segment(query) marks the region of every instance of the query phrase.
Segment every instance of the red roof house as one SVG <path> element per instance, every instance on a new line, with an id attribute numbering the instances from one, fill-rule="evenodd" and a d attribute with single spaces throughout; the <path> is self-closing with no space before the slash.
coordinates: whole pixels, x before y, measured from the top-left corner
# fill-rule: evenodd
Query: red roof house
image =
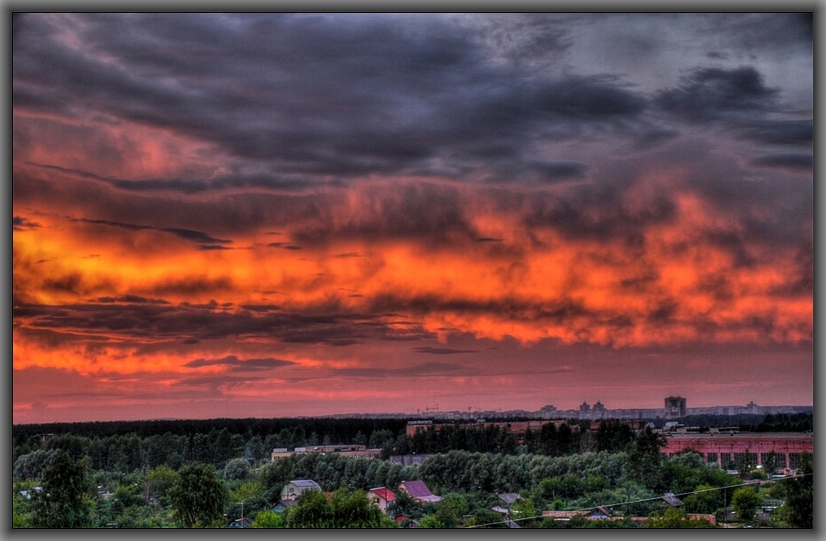
<path id="1" fill-rule="evenodd" d="M 369 490 L 367 494 L 368 498 L 376 502 L 381 510 L 386 513 L 388 505 L 394 501 L 395 501 L 396 497 L 395 493 L 391 490 L 385 487 L 377 487 Z"/>

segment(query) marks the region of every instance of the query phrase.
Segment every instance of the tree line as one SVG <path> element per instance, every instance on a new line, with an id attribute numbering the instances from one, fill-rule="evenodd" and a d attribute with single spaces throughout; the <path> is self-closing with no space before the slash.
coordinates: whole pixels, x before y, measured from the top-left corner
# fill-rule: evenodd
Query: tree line
<path id="1" fill-rule="evenodd" d="M 76 434 L 64 429 L 47 436 L 37 430 L 14 433 L 13 481 L 14 485 L 13 516 L 15 527 L 135 527 L 222 526 L 244 515 L 270 527 L 303 527 L 317 519 L 328 525 L 341 525 L 347 515 L 357 524 L 367 527 L 395 527 L 372 509 L 364 509 L 362 494 L 371 487 L 385 486 L 395 489 L 401 481 L 420 479 L 444 499 L 437 504 L 420 504 L 401 494 L 390 511 L 423 527 L 503 525 L 502 517 L 490 509 L 498 503 L 496 493 L 509 492 L 522 496 L 511 509 L 522 517 L 535 517 L 524 526 L 559 527 L 560 523 L 540 518 L 544 509 L 587 509 L 599 505 L 620 504 L 624 515 L 645 516 L 651 514 L 661 524 L 692 524 L 690 517 L 650 504 L 665 492 L 685 494 L 683 511 L 724 517 L 736 500 L 740 514 L 753 521 L 755 501 L 783 500 L 773 524 L 800 527 L 812 523 L 812 477 L 776 482 L 764 488 L 746 487 L 750 492 L 729 488 L 742 480 L 704 462 L 701 456 L 691 451 L 664 458 L 660 453 L 662 437 L 649 429 L 638 434 L 617 421 L 603 421 L 593 432 L 580 425 L 546 425 L 520 439 L 495 426 L 478 430 L 456 426 L 406 436 L 403 425 L 350 425 L 364 444 L 382 449 L 382 455 L 414 453 L 429 455 L 423 463 L 407 466 L 387 460 L 349 457 L 338 454 L 301 453 L 269 462 L 270 448 L 295 446 L 320 434 L 298 425 L 284 426 L 274 433 L 233 432 L 228 426 L 213 427 L 202 433 L 154 432 Z M 284 486 L 292 479 L 314 479 L 329 496 L 323 501 L 314 495 L 283 514 L 272 511 Z M 568 527 L 593 527 L 599 522 L 576 519 Z M 604 527 L 633 526 L 628 520 L 614 521 Z M 810 459 L 806 457 L 800 470 L 812 472 Z M 196 508 L 205 510 L 203 517 L 192 510 Z"/>

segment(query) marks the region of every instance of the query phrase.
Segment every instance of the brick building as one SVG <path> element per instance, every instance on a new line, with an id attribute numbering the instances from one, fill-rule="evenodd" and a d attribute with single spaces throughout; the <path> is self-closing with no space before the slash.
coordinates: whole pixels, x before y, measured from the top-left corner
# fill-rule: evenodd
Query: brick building
<path id="1" fill-rule="evenodd" d="M 797 469 L 801 452 L 813 454 L 813 433 L 737 433 L 717 434 L 678 434 L 666 435 L 667 445 L 660 450 L 664 455 L 669 456 L 687 449 L 694 450 L 701 454 L 706 462 L 715 463 L 724 468 L 732 464 L 738 464 L 744 459 L 748 459 L 752 464 L 761 465 L 769 453 L 775 452 L 778 469 Z"/>

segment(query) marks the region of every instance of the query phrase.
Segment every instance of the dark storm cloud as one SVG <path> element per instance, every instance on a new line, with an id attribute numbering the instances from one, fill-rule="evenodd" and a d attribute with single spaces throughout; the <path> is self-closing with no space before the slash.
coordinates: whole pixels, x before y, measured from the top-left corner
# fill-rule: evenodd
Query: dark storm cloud
<path id="1" fill-rule="evenodd" d="M 316 218 L 337 195 L 335 189 L 329 194 L 296 194 L 274 193 L 268 191 L 222 195 L 214 199 L 192 199 L 184 202 L 167 194 L 124 194 L 101 185 L 96 181 L 79 180 L 61 172 L 54 178 L 48 178 L 38 173 L 37 169 L 16 165 L 13 170 L 14 182 L 12 187 L 14 202 L 24 204 L 49 204 L 54 212 L 61 214 L 64 208 L 87 208 L 93 201 L 96 218 L 107 222 L 162 227 L 174 220 L 174 224 L 188 224 L 190 230 L 208 229 L 218 231 L 224 235 L 247 231 L 262 225 L 267 218 L 279 226 Z"/>
<path id="2" fill-rule="evenodd" d="M 613 314 L 603 314 L 589 310 L 579 301 L 562 298 L 558 300 L 540 303 L 514 298 L 505 298 L 481 301 L 459 298 L 449 298 L 432 295 L 422 295 L 410 297 L 403 297 L 390 294 L 376 295 L 371 302 L 372 309 L 379 311 L 392 311 L 397 310 L 417 314 L 441 313 L 462 314 L 478 314 L 495 313 L 504 319 L 514 321 L 546 321 L 554 323 L 561 323 L 573 317 L 582 316 L 594 319 L 612 320 Z M 431 351 L 421 351 L 426 353 Z"/>
<path id="3" fill-rule="evenodd" d="M 406 183 L 391 187 L 369 187 L 360 192 L 361 204 L 355 209 L 341 208 L 331 200 L 328 212 L 318 213 L 319 219 L 298 220 L 292 238 L 301 245 L 315 246 L 343 240 L 356 239 L 371 242 L 377 242 L 387 239 L 412 239 L 417 238 L 434 245 L 448 245 L 457 238 L 474 239 L 479 236 L 465 214 L 463 206 L 463 194 L 454 187 L 423 183 Z"/>
<path id="4" fill-rule="evenodd" d="M 811 145 L 813 141 L 813 120 L 765 120 L 757 122 L 751 122 L 736 129 L 736 133 L 744 139 L 768 145 Z"/>
<path id="5" fill-rule="evenodd" d="M 116 302 L 125 303 L 135 303 L 162 304 L 167 305 L 171 303 L 163 299 L 155 299 L 134 295 L 124 295 L 119 297 L 100 297 L 96 299 L 97 302 L 102 303 L 112 303 Z"/>
<path id="6" fill-rule="evenodd" d="M 519 155 L 541 140 L 569 139 L 589 129 L 617 131 L 616 121 L 633 119 L 645 109 L 645 100 L 611 77 L 550 74 L 542 78 L 525 66 L 492 63 L 476 28 L 449 24 L 446 18 L 429 16 L 357 15 L 84 15 L 84 24 L 76 28 L 83 46 L 67 48 L 55 24 L 59 17 L 27 16 L 27 23 L 17 30 L 13 67 L 15 106 L 74 115 L 66 104 L 72 102 L 124 119 L 165 128 L 219 145 L 242 164 L 254 160 L 280 175 L 235 175 L 213 179 L 105 179 L 122 189 L 194 192 L 238 186 L 297 187 L 330 175 L 340 178 L 379 173 L 446 174 L 433 160 L 450 158 L 469 174 L 497 157 L 479 154 L 482 149 L 500 148 L 500 155 Z M 551 176 L 580 174 L 572 169 L 551 171 Z"/>
<path id="7" fill-rule="evenodd" d="M 551 227 L 572 239 L 591 238 L 602 240 L 622 239 L 632 234 L 637 234 L 646 227 L 667 223 L 675 216 L 675 208 L 673 200 L 666 194 L 657 195 L 642 208 L 632 210 L 623 205 L 621 199 L 622 192 L 610 187 L 593 187 L 590 195 L 565 199 L 543 198 L 535 198 L 528 203 L 528 209 L 522 218 L 525 225 L 530 229 L 537 227 Z"/>
<path id="8" fill-rule="evenodd" d="M 519 183 L 526 184 L 554 184 L 558 182 L 584 178 L 588 166 L 579 162 L 533 162 L 525 160 L 504 160 L 492 165 L 490 174 L 484 179 L 495 184 Z"/>
<path id="9" fill-rule="evenodd" d="M 422 347 L 417 347 L 412 350 L 418 353 L 423 353 L 435 355 L 448 355 L 470 353 L 475 353 L 479 350 L 472 350 L 458 349 L 438 347 Z"/>
<path id="10" fill-rule="evenodd" d="M 177 192 L 187 194 L 196 194 L 211 190 L 218 190 L 234 188 L 258 188 L 282 191 L 296 191 L 318 184 L 335 185 L 334 181 L 319 183 L 308 177 L 292 178 L 269 174 L 252 174 L 240 172 L 212 176 L 207 180 L 198 180 L 190 178 L 154 178 L 126 179 L 100 175 L 75 168 L 68 168 L 49 164 L 29 162 L 22 162 L 28 165 L 40 168 L 64 173 L 86 179 L 100 181 L 122 190 L 134 192 Z"/>
<path id="11" fill-rule="evenodd" d="M 133 339 L 145 343 L 179 340 L 185 341 L 233 338 L 278 341 L 288 343 L 323 344 L 334 346 L 347 346 L 371 339 L 385 339 L 397 336 L 409 337 L 412 333 L 394 330 L 379 321 L 378 316 L 349 313 L 323 313 L 319 315 L 301 314 L 276 311 L 231 310 L 216 303 L 211 303 L 198 306 L 186 303 L 180 305 L 143 303 L 115 304 L 105 299 L 101 303 L 69 304 L 58 307 L 42 305 L 19 304 L 14 307 L 14 319 L 20 322 L 21 328 L 90 335 L 115 336 L 121 339 Z"/>
<path id="12" fill-rule="evenodd" d="M 282 249 L 297 251 L 302 249 L 302 247 L 286 243 L 280 242 L 267 243 L 267 247 L 284 248 Z"/>
<path id="13" fill-rule="evenodd" d="M 656 98 L 656 103 L 664 110 L 693 122 L 699 122 L 718 119 L 724 119 L 733 115 L 753 114 L 757 112 L 764 112 L 774 105 L 778 90 L 765 87 L 761 74 L 752 66 L 744 66 L 736 69 L 704 68 L 682 77 L 679 87 L 662 91 Z"/>
<path id="14" fill-rule="evenodd" d="M 813 40 L 813 12 L 801 12 L 799 13 L 746 13 L 735 16 L 720 16 L 723 14 L 715 14 L 707 16 L 704 22 L 707 31 L 719 35 L 722 42 L 736 51 L 764 55 L 769 54 L 788 58 L 789 55 L 801 53 L 811 53 Z"/>
<path id="15" fill-rule="evenodd" d="M 280 306 L 272 304 L 243 304 L 239 306 L 243 309 L 252 311 L 257 312 L 264 312 L 277 311 L 282 310 Z"/>
<path id="16" fill-rule="evenodd" d="M 19 216 L 13 216 L 12 220 L 13 230 L 18 231 L 22 231 L 41 228 L 41 225 L 39 223 L 32 221 L 25 217 Z"/>
<path id="17" fill-rule="evenodd" d="M 780 154 L 770 154 L 758 157 L 751 162 L 753 165 L 765 167 L 781 168 L 794 169 L 806 171 L 812 171 L 813 163 L 813 156 L 809 154 L 785 153 Z"/>
<path id="18" fill-rule="evenodd" d="M 169 233 L 180 238 L 198 243 L 206 243 L 210 244 L 217 243 L 222 244 L 231 243 L 231 240 L 218 239 L 210 236 L 203 232 L 180 228 L 160 227 L 110 221 L 106 220 L 87 219 L 82 218 L 73 220 L 86 223 L 103 225 L 136 231 L 141 230 L 151 230 Z"/>
<path id="19" fill-rule="evenodd" d="M 637 150 L 652 148 L 673 139 L 679 135 L 679 131 L 659 128 L 643 130 L 634 140 L 634 146 Z"/>
<path id="20" fill-rule="evenodd" d="M 215 359 L 197 359 L 184 364 L 185 367 L 194 368 L 198 368 L 206 366 L 220 366 L 227 367 L 235 371 L 257 371 L 296 364 L 290 361 L 271 358 L 246 359 L 242 360 L 232 354 L 223 358 Z"/>

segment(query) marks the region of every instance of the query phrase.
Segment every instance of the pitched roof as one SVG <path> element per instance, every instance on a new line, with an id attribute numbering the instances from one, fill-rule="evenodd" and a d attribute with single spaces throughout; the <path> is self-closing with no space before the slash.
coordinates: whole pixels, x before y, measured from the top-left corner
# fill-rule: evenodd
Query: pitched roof
<path id="1" fill-rule="evenodd" d="M 400 484 L 400 488 L 405 490 L 411 496 L 415 498 L 419 497 L 422 498 L 427 497 L 433 495 L 423 481 L 419 480 L 415 480 L 413 481 L 404 481 Z"/>
<path id="2" fill-rule="evenodd" d="M 292 499 L 280 499 L 273 507 L 273 509 L 277 508 L 280 504 L 281 508 L 285 509 L 292 506 L 297 505 L 297 501 Z"/>
<path id="3" fill-rule="evenodd" d="M 414 499 L 427 502 L 437 502 L 441 500 L 441 497 L 432 494 L 423 481 L 419 480 L 413 481 L 403 481 L 400 485 L 400 489 L 405 491 Z"/>
<path id="4" fill-rule="evenodd" d="M 501 493 L 497 495 L 499 499 L 507 504 L 511 504 L 522 497 L 517 493 Z"/>
<path id="5" fill-rule="evenodd" d="M 395 493 L 389 489 L 385 487 L 376 487 L 369 490 L 378 497 L 388 502 L 393 502 L 396 498 Z"/>
<path id="6" fill-rule="evenodd" d="M 320 491 L 320 486 L 315 481 L 311 480 L 303 479 L 305 480 L 293 480 L 289 482 L 298 488 L 311 489 L 319 489 Z"/>
<path id="7" fill-rule="evenodd" d="M 661 498 L 670 505 L 675 507 L 682 506 L 683 502 L 672 493 L 667 491 Z"/>

